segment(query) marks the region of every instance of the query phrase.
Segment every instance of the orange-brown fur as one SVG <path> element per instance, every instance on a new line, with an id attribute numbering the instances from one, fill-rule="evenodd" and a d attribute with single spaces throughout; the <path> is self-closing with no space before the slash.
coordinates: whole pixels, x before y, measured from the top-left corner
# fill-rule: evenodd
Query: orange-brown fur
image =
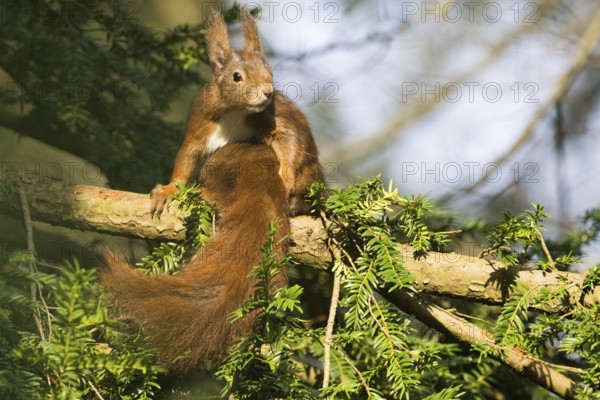
<path id="1" fill-rule="evenodd" d="M 152 210 L 160 214 L 176 190 L 175 183 L 186 183 L 193 179 L 200 165 L 213 150 L 227 143 L 240 142 L 266 143 L 273 149 L 281 165 L 280 174 L 284 182 L 291 215 L 307 213 L 309 208 L 305 201 L 309 185 L 316 181 L 324 181 L 323 174 L 318 161 L 318 151 L 307 120 L 297 106 L 273 88 L 272 70 L 261 55 L 257 26 L 250 13 L 245 11 L 242 15 L 246 48 L 235 53 L 230 46 L 226 26 L 220 14 L 214 13 L 208 18 L 206 38 L 208 55 L 214 75 L 213 80 L 204 86 L 197 97 L 189 120 L 185 139 L 177 155 L 170 183 L 166 185 L 157 185 L 151 192 Z M 232 76 L 239 74 L 243 80 L 236 82 Z"/>
<path id="2" fill-rule="evenodd" d="M 101 282 L 112 295 L 119 309 L 125 317 L 143 328 L 143 332 L 150 345 L 157 350 L 160 358 L 171 371 L 184 372 L 192 368 L 201 360 L 219 361 L 229 346 L 237 339 L 247 334 L 252 318 L 247 317 L 233 324 L 227 323 L 227 317 L 251 295 L 255 282 L 248 274 L 253 266 L 258 265 L 262 257 L 261 248 L 268 238 L 270 220 L 279 222 L 275 241 L 275 252 L 280 258 L 286 250 L 289 227 L 285 187 L 278 173 L 279 163 L 273 151 L 265 145 L 239 143 L 224 146 L 209 157 L 202 170 L 203 198 L 214 204 L 218 216 L 215 236 L 176 276 L 149 276 L 135 271 L 117 252 L 107 255 L 107 266 L 101 275 Z M 286 276 L 282 272 L 280 284 L 284 282 Z"/>

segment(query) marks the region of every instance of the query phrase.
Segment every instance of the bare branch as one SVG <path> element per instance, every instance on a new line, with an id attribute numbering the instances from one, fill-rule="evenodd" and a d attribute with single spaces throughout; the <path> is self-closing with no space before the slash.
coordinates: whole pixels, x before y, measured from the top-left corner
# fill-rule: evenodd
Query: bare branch
<path id="1" fill-rule="evenodd" d="M 150 200 L 148 195 L 112 190 L 100 187 L 76 185 L 67 182 L 47 179 L 43 180 L 35 180 L 22 184 L 31 208 L 31 219 L 81 230 L 89 230 L 123 236 L 154 239 L 184 240 L 185 230 L 180 217 L 164 212 L 159 221 L 150 215 Z M 11 183 L 0 181 L 0 213 L 17 218 L 22 217 L 18 193 L 11 189 Z"/>

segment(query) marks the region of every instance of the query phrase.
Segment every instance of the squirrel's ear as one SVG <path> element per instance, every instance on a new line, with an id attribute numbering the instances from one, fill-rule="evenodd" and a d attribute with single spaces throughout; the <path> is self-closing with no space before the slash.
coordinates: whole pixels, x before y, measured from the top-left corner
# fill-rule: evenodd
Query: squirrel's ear
<path id="1" fill-rule="evenodd" d="M 243 29 L 243 33 L 246 40 L 246 44 L 245 51 L 256 51 L 260 52 L 261 48 L 259 38 L 257 25 L 253 16 L 248 10 L 247 8 L 244 8 L 242 12 Z"/>
<path id="2" fill-rule="evenodd" d="M 214 12 L 208 16 L 205 23 L 206 29 L 206 33 L 205 38 L 207 46 L 208 57 L 214 72 L 219 74 L 227 60 L 231 57 L 233 52 L 230 45 L 226 25 L 222 16 L 219 12 Z"/>

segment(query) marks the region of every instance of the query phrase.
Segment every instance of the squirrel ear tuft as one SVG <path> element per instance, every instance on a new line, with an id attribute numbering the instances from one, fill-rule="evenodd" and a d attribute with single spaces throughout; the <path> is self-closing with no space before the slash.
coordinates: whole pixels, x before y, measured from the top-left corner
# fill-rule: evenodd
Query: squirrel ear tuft
<path id="1" fill-rule="evenodd" d="M 230 45 L 227 31 L 227 27 L 221 13 L 216 11 L 207 16 L 205 23 L 206 30 L 205 39 L 207 46 L 208 57 L 214 72 L 218 75 L 227 61 L 232 55 L 233 51 Z"/>
<path id="2" fill-rule="evenodd" d="M 245 50 L 250 52 L 255 51 L 260 52 L 261 48 L 259 38 L 257 25 L 255 20 L 253 16 L 247 8 L 242 9 L 243 33 L 246 40 L 246 45 Z"/>

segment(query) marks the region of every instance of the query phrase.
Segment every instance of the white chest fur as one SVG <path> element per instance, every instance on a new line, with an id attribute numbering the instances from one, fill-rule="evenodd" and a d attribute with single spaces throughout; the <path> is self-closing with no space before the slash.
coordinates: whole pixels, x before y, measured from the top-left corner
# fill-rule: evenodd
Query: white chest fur
<path id="1" fill-rule="evenodd" d="M 233 143 L 242 141 L 246 141 L 251 138 L 252 134 L 251 130 L 245 122 L 246 113 L 242 111 L 230 111 L 222 116 L 213 132 L 209 136 L 205 153 L 210 154 L 229 143 Z"/>

